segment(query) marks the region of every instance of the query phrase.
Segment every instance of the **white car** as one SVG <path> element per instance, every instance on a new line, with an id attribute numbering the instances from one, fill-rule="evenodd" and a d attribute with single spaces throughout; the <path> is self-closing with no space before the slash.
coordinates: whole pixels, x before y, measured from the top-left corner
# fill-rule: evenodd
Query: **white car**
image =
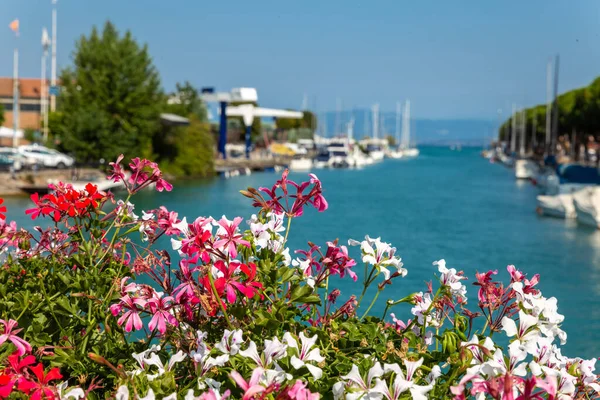
<path id="1" fill-rule="evenodd" d="M 0 147 L 0 156 L 5 156 L 9 160 L 13 162 L 13 167 L 15 171 L 19 171 L 23 169 L 33 169 L 36 164 L 38 164 L 37 160 L 31 157 L 25 155 L 21 153 L 17 149 L 10 147 Z"/>
<path id="2" fill-rule="evenodd" d="M 23 145 L 18 148 L 20 153 L 28 157 L 35 159 L 41 166 L 61 169 L 73 166 L 75 160 L 71 157 L 52 149 L 38 145 Z"/>

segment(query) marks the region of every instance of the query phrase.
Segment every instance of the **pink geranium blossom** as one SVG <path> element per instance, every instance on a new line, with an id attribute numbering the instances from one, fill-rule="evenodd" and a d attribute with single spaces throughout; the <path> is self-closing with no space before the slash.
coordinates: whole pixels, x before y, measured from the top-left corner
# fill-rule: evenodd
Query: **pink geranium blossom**
<path id="1" fill-rule="evenodd" d="M 241 245 L 249 248 L 250 244 L 248 241 L 244 240 L 238 229 L 239 224 L 243 221 L 243 217 L 236 217 L 230 222 L 224 215 L 216 224 L 220 227 L 217 233 L 218 239 L 214 242 L 213 247 L 225 250 L 231 258 L 237 257 L 237 245 Z"/>
<path id="2" fill-rule="evenodd" d="M 174 326 L 178 326 L 178 322 L 174 315 L 170 313 L 174 299 L 170 296 L 163 297 L 155 292 L 153 297 L 152 297 L 147 301 L 150 311 L 153 315 L 151 320 L 148 325 L 148 328 L 152 331 L 156 328 L 162 335 L 167 331 L 166 325 L 167 323 Z"/>
<path id="3" fill-rule="evenodd" d="M 8 340 L 14 344 L 17 348 L 19 355 L 31 352 L 32 348 L 30 344 L 15 334 L 17 334 L 23 329 L 13 329 L 18 325 L 17 321 L 11 319 L 7 321 L 0 319 L 0 323 L 4 326 L 0 332 L 0 344 L 4 343 Z"/>

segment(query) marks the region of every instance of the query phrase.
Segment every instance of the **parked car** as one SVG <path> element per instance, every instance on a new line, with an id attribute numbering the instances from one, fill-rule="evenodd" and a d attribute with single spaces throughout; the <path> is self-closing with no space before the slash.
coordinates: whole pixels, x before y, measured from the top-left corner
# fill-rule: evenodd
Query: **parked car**
<path id="1" fill-rule="evenodd" d="M 14 161 L 9 159 L 8 156 L 0 154 L 0 172 L 3 172 L 10 171 L 10 170 L 14 163 Z"/>
<path id="2" fill-rule="evenodd" d="M 71 157 L 52 149 L 39 145 L 23 145 L 18 148 L 20 153 L 28 157 L 35 159 L 41 166 L 61 169 L 73 166 L 75 160 Z"/>
<path id="3" fill-rule="evenodd" d="M 0 156 L 7 158 L 13 162 L 12 165 L 15 171 L 19 171 L 23 169 L 32 169 L 39 163 L 35 158 L 27 156 L 19 152 L 19 150 L 15 148 L 9 147 L 0 147 Z"/>

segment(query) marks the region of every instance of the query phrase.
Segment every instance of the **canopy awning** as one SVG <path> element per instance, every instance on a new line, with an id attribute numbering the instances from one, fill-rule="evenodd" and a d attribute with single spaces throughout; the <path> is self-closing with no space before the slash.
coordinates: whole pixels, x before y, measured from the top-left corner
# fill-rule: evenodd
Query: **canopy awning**
<path id="1" fill-rule="evenodd" d="M 167 113 L 163 113 L 159 115 L 162 123 L 169 125 L 189 125 L 190 122 L 188 118 L 182 117 L 178 115 L 174 114 Z"/>

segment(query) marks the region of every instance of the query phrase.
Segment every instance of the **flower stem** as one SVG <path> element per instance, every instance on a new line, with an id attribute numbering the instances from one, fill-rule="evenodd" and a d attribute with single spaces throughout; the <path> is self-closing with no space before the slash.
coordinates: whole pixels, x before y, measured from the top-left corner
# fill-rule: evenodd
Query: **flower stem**
<path id="1" fill-rule="evenodd" d="M 362 321 L 367 315 L 375 303 L 380 294 L 382 290 L 383 289 L 379 289 L 375 295 L 369 306 L 365 312 L 360 319 Z"/>
<path id="2" fill-rule="evenodd" d="M 215 286 L 214 279 L 210 270 L 207 273 L 212 291 L 214 296 L 216 300 L 219 304 L 219 306 L 223 314 L 228 326 L 231 330 L 235 330 L 231 323 L 229 317 L 221 300 L 218 295 L 218 293 Z"/>

